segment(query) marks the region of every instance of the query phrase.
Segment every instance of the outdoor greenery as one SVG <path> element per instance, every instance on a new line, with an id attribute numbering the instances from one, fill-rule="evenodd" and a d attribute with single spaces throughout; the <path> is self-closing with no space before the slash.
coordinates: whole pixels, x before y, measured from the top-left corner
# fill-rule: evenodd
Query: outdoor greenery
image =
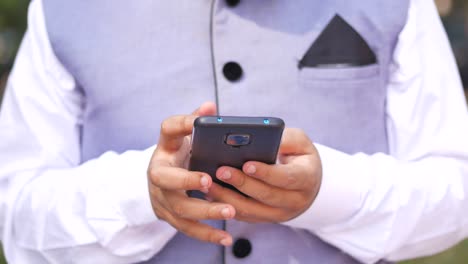
<path id="1" fill-rule="evenodd" d="M 26 22 L 27 6 L 30 0 L 0 0 L 0 102 L 1 102 L 3 86 L 6 74 L 11 67 L 17 48 L 26 27 Z M 441 6 L 453 8 L 445 10 L 444 23 L 446 26 L 454 48 L 464 81 L 468 80 L 468 44 L 466 37 L 468 30 L 466 29 L 468 13 L 468 1 L 464 0 L 435 0 Z M 468 263 L 468 240 L 449 250 L 436 256 L 405 262 L 401 264 L 459 264 Z M 0 244 L 0 264 L 5 264 L 6 262 L 3 257 Z"/>
<path id="2" fill-rule="evenodd" d="M 10 67 L 12 62 L 21 38 L 26 27 L 26 22 L 27 6 L 30 0 L 1 0 L 0 3 L 0 75 L 2 75 L 6 68 Z"/>
<path id="3" fill-rule="evenodd" d="M 2 249 L 0 244 L 0 264 L 6 264 L 6 262 L 3 256 L 3 254 Z"/>
<path id="4" fill-rule="evenodd" d="M 30 0 L 0 0 L 0 103 L 2 98 L 6 74 L 12 66 L 13 60 L 22 36 L 26 27 L 27 6 Z"/>

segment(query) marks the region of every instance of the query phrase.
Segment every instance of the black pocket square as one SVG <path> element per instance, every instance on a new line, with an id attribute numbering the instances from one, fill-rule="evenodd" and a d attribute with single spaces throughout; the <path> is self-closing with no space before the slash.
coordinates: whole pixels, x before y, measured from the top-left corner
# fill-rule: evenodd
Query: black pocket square
<path id="1" fill-rule="evenodd" d="M 356 30 L 352 27 L 339 15 L 335 15 L 335 16 L 319 36 L 306 53 L 299 63 L 299 68 L 310 67 L 345 66 L 361 66 L 373 64 L 377 62 L 376 56 L 367 43 Z"/>

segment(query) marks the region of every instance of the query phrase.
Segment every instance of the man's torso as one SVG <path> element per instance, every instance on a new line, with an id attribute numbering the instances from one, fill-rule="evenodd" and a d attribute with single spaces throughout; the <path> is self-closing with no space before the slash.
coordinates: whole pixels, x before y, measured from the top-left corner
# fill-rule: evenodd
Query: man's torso
<path id="1" fill-rule="evenodd" d="M 130 3 L 122 0 L 68 1 L 45 0 L 45 14 L 50 39 L 58 58 L 73 75 L 86 97 L 86 102 L 82 135 L 82 156 L 84 162 L 110 150 L 121 152 L 130 149 L 143 149 L 157 143 L 160 124 L 167 116 L 189 113 L 204 101 L 219 101 L 220 113 L 224 115 L 275 116 L 283 118 L 287 126 L 303 128 L 313 141 L 349 153 L 363 152 L 369 154 L 388 151 L 385 121 L 386 86 L 391 58 L 400 32 L 406 21 L 407 1 L 353 1 L 337 0 L 325 1 L 289 0 L 267 1 L 256 0 L 242 1 L 231 7 L 224 1 L 195 0 L 173 1 L 140 1 Z M 246 258 L 236 258 L 229 250 L 195 241 L 178 234 L 154 260 L 175 263 L 179 261 L 204 262 L 220 262 L 224 256 L 226 262 L 246 261 L 272 263 L 298 262 L 323 263 L 355 263 L 350 257 L 325 243 L 309 232 L 274 224 L 256 225 L 230 221 L 226 226 L 235 238 L 248 238 L 253 248 Z M 365 65 L 320 65 L 316 67 L 301 67 L 300 63 L 337 14 L 344 22 L 335 35 L 352 27 L 367 44 L 376 57 L 376 62 Z M 357 38 L 337 39 L 343 43 L 320 43 L 326 49 L 327 45 L 347 49 L 359 44 Z M 233 61 L 242 68 L 242 74 L 226 64 Z"/>

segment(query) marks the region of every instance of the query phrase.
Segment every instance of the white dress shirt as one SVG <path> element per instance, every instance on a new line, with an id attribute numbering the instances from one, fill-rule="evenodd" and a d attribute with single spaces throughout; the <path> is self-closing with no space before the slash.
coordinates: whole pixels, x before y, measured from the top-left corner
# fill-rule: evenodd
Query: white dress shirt
<path id="1" fill-rule="evenodd" d="M 399 38 L 393 58 L 387 95 L 387 131 L 390 147 L 390 155 L 381 154 L 369 155 L 361 154 L 349 155 L 321 145 L 317 145 L 323 164 L 323 179 L 320 192 L 312 207 L 302 215 L 284 224 L 310 230 L 326 241 L 365 263 L 374 263 L 380 259 L 399 260 L 436 253 L 453 245 L 468 235 L 468 114 L 458 73 L 450 46 L 433 2 L 422 0 L 412 0 L 407 23 Z M 157 220 L 152 211 L 147 190 L 146 170 L 153 148 L 143 151 L 129 151 L 122 154 L 108 152 L 95 159 L 80 165 L 79 127 L 85 100 L 75 85 L 74 79 L 55 57 L 48 39 L 41 0 L 31 2 L 29 13 L 29 27 L 22 44 L 9 80 L 0 115 L 0 232 L 7 258 L 12 263 L 127 263 L 145 260 L 157 253 L 177 232 L 165 222 Z"/>

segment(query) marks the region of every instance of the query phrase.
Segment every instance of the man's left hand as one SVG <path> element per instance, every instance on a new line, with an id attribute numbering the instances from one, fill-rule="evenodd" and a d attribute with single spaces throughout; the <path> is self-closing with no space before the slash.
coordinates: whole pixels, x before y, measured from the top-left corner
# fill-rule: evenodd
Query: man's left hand
<path id="1" fill-rule="evenodd" d="M 284 132 L 278 155 L 278 164 L 271 165 L 253 161 L 246 162 L 241 170 L 230 167 L 220 167 L 215 174 L 218 179 L 233 186 L 249 197 L 245 196 L 216 184 L 212 185 L 207 196 L 215 201 L 231 204 L 236 210 L 236 219 L 243 221 L 256 223 L 265 222 L 275 223 L 288 221 L 300 215 L 310 207 L 317 195 L 320 188 L 322 173 L 321 161 L 316 148 L 304 132 L 299 129 L 291 129 L 287 128 Z"/>

